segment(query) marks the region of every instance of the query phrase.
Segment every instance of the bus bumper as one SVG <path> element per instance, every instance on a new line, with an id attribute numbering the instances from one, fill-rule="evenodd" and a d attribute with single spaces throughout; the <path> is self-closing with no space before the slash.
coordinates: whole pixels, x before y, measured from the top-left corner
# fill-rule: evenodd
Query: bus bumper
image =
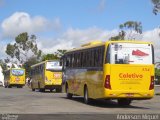
<path id="1" fill-rule="evenodd" d="M 111 90 L 107 90 L 109 89 L 105 90 L 104 95 L 105 98 L 115 99 L 122 98 L 139 99 L 149 99 L 153 98 L 154 94 L 154 90 L 142 91 L 125 91 Z"/>

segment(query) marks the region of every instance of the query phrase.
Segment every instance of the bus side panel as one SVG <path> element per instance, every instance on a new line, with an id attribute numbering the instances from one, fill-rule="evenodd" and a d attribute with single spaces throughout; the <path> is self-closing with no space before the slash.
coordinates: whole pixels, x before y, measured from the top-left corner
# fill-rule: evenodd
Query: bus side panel
<path id="1" fill-rule="evenodd" d="M 65 74 L 65 78 L 64 79 L 66 80 L 64 80 L 68 86 L 68 91 L 69 93 L 80 95 L 76 93 L 75 93 L 76 89 L 75 83 L 76 84 L 75 74 L 75 70 L 73 69 L 66 69 Z"/>
<path id="2" fill-rule="evenodd" d="M 35 74 L 33 75 L 32 76 L 32 85 L 33 89 L 39 88 L 38 83 L 39 82 L 37 78 L 37 75 Z"/>
<path id="3" fill-rule="evenodd" d="M 88 85 L 91 85 L 89 89 L 91 96 L 90 97 L 94 99 L 99 98 L 103 95 L 103 91 L 102 93 L 103 87 L 103 71 L 89 71 L 85 74 L 87 74 L 87 81 Z"/>
<path id="4" fill-rule="evenodd" d="M 96 71 L 84 69 L 73 69 L 71 70 L 67 70 L 66 74 L 67 78 L 66 77 L 69 88 L 69 91 L 70 93 L 82 96 L 84 95 L 84 86 L 86 85 L 88 89 L 90 99 L 91 98 L 98 98 L 102 96 L 103 94 L 102 90 L 103 90 L 104 86 L 103 88 L 103 72 L 101 71 Z"/>

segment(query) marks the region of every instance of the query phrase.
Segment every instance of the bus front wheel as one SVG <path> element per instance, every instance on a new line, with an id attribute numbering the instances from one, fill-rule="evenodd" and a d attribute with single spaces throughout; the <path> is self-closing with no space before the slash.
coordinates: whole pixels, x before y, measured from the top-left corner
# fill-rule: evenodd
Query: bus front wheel
<path id="1" fill-rule="evenodd" d="M 69 89 L 67 84 L 66 87 L 66 97 L 69 99 L 71 99 L 73 95 L 74 94 L 69 93 Z"/>
<path id="2" fill-rule="evenodd" d="M 131 100 L 129 99 L 118 99 L 118 104 L 122 106 L 127 106 L 131 104 Z"/>
<path id="3" fill-rule="evenodd" d="M 88 93 L 88 89 L 86 85 L 84 88 L 84 102 L 85 104 L 89 104 L 91 100 L 89 97 Z"/>

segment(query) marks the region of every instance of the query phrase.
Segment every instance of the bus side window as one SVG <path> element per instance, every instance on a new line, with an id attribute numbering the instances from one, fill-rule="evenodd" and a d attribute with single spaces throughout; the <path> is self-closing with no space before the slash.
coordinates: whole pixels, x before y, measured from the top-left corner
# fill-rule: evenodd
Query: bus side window
<path id="1" fill-rule="evenodd" d="M 154 64 L 155 63 L 154 56 L 154 49 L 153 45 L 151 45 L 152 49 L 152 63 Z"/>
<path id="2" fill-rule="evenodd" d="M 100 63 L 99 64 L 101 68 L 103 65 L 104 52 L 104 46 L 100 48 L 99 51 L 99 55 L 100 53 L 99 57 L 99 61 Z"/>
<path id="3" fill-rule="evenodd" d="M 66 63 L 66 67 L 69 67 L 69 57 L 67 55 Z"/>
<path id="4" fill-rule="evenodd" d="M 108 45 L 106 53 L 106 56 L 105 63 L 110 63 L 110 45 Z"/>

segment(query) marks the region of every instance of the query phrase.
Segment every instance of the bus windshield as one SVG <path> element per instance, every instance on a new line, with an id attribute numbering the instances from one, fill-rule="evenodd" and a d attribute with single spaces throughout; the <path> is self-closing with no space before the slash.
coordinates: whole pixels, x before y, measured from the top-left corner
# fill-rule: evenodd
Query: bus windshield
<path id="1" fill-rule="evenodd" d="M 21 70 L 15 69 L 11 71 L 12 73 L 12 75 L 19 76 L 25 75 L 24 74 L 24 70 Z"/>
<path id="2" fill-rule="evenodd" d="M 110 63 L 113 64 L 153 64 L 153 56 L 154 58 L 152 51 L 152 45 L 150 44 L 142 44 L 126 43 L 114 43 L 110 44 L 108 51 L 110 59 Z"/>
<path id="3" fill-rule="evenodd" d="M 58 61 L 53 61 L 51 62 L 47 62 L 46 65 L 46 70 L 62 70 L 62 66 L 60 66 L 60 62 Z"/>

